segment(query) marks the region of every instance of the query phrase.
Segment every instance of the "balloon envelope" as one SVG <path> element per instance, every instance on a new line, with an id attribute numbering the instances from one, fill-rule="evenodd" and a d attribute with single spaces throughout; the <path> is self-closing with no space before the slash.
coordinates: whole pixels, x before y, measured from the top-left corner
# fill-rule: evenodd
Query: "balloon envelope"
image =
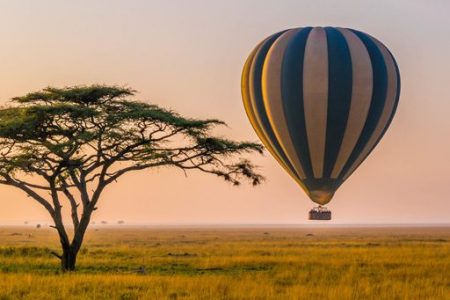
<path id="1" fill-rule="evenodd" d="M 270 36 L 264 40 L 251 52 L 244 66 L 242 77 L 242 95 L 245 109 L 249 119 L 258 136 L 269 151 L 281 165 L 307 193 L 311 200 L 321 205 L 328 203 L 341 184 L 348 178 L 370 153 L 378 143 L 391 123 L 398 103 L 400 90 L 400 79 L 398 67 L 393 56 L 382 43 L 365 33 L 347 28 L 321 27 L 306 27 L 286 30 Z"/>

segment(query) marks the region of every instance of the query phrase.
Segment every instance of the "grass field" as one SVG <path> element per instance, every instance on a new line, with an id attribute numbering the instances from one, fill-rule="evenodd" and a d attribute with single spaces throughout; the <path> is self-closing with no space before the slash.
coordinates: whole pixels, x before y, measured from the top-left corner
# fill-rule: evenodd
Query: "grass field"
<path id="1" fill-rule="evenodd" d="M 0 299 L 450 299 L 450 227 L 434 228 L 319 228 L 203 229 L 191 229 L 109 228 L 105 226 L 95 228 L 88 232 L 84 247 L 79 257 L 78 271 L 70 274 L 59 274 L 58 261 L 49 251 L 58 249 L 56 233 L 49 229 L 42 229 L 11 227 L 0 227 Z"/>

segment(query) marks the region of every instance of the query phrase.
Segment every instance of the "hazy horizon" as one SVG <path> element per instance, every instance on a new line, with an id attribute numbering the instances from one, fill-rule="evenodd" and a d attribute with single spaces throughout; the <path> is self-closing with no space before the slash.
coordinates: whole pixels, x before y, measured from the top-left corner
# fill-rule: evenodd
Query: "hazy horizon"
<path id="1" fill-rule="evenodd" d="M 327 25 L 354 28 L 368 33 L 382 41 L 391 51 L 398 62 L 402 79 L 402 89 L 397 114 L 385 137 L 369 157 L 338 191 L 328 207 L 333 211 L 333 220 L 328 224 L 446 224 L 450 222 L 450 117 L 450 86 L 448 82 L 450 43 L 450 2 L 440 1 L 324 1 L 162 1 L 36 1 L 7 1 L 0 4 L 0 36 L 3 42 L 0 52 L 0 104 L 5 105 L 10 98 L 51 86 L 66 86 L 99 83 L 129 86 L 139 91 L 136 98 L 170 108 L 188 117 L 217 118 L 226 121 L 229 126 L 218 130 L 217 134 L 240 140 L 259 141 L 245 115 L 240 93 L 240 76 L 245 59 L 256 44 L 270 34 L 291 27 Z M 235 187 L 215 177 L 191 171 L 186 178 L 182 171 L 173 169 L 158 169 L 130 174 L 106 190 L 93 217 L 94 222 L 119 220 L 165 224 L 243 224 L 312 224 L 306 220 L 308 210 L 315 205 L 267 152 L 262 156 L 251 156 L 268 181 L 255 189 L 249 185 Z M 45 210 L 17 189 L 0 184 L 0 224 L 38 220 L 50 220 Z"/>

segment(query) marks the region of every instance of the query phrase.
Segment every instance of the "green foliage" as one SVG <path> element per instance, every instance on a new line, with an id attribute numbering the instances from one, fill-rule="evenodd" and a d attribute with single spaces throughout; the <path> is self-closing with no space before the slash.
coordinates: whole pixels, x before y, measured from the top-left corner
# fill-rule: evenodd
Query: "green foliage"
<path id="1" fill-rule="evenodd" d="M 97 104 L 102 103 L 116 99 L 134 95 L 135 91 L 131 89 L 114 86 L 96 85 L 89 86 L 78 86 L 62 88 L 47 87 L 41 91 L 33 92 L 21 97 L 12 98 L 14 102 L 23 103 L 54 103 L 58 102 L 69 103 L 73 103 L 83 105 Z"/>
<path id="2" fill-rule="evenodd" d="M 222 121 L 215 119 L 202 120 L 183 117 L 172 111 L 144 102 L 126 99 L 136 93 L 132 89 L 113 86 L 92 85 L 61 88 L 49 87 L 41 91 L 30 93 L 24 96 L 13 98 L 13 102 L 18 105 L 0 109 L 0 152 L 3 157 L 0 163 L 0 169 L 8 173 L 18 171 L 29 173 L 40 171 L 43 176 L 55 177 L 62 176 L 68 178 L 67 172 L 89 172 L 115 162 L 134 162 L 137 169 L 141 169 L 144 165 L 153 166 L 169 165 L 181 168 L 196 169 L 212 173 L 238 184 L 240 176 L 249 178 L 253 183 L 261 181 L 262 177 L 252 172 L 253 166 L 246 160 L 242 160 L 236 164 L 225 164 L 220 160 L 228 159 L 233 155 L 255 151 L 261 153 L 263 149 L 261 145 L 247 142 L 237 142 L 212 136 L 208 133 L 217 125 L 225 125 Z M 166 146 L 175 140 L 182 143 L 182 146 Z M 243 164 L 247 164 L 245 173 L 240 171 Z M 98 155 L 87 155 L 93 151 Z"/>

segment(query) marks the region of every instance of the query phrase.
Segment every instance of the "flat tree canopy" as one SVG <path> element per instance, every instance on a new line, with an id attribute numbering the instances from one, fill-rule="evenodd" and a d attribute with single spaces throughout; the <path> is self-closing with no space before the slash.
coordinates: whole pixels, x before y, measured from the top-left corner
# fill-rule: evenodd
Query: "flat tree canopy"
<path id="1" fill-rule="evenodd" d="M 75 269 L 76 258 L 92 214 L 97 207 L 100 196 L 105 187 L 126 173 L 153 167 L 171 167 L 187 170 L 193 169 L 218 176 L 236 185 L 245 179 L 256 185 L 262 181 L 262 176 L 256 173 L 250 161 L 242 158 L 242 154 L 256 151 L 262 154 L 263 146 L 248 142 L 237 142 L 212 136 L 211 129 L 225 123 L 217 119 L 197 120 L 183 117 L 176 113 L 145 102 L 129 100 L 136 93 L 132 89 L 113 86 L 93 85 L 62 88 L 51 87 L 13 99 L 11 106 L 0 109 L 0 183 L 13 186 L 22 190 L 44 207 L 52 217 L 61 242 L 62 254 L 53 253 L 60 258 L 63 271 Z M 63 221 L 62 205 L 70 207 L 74 234 L 70 237 Z"/>

